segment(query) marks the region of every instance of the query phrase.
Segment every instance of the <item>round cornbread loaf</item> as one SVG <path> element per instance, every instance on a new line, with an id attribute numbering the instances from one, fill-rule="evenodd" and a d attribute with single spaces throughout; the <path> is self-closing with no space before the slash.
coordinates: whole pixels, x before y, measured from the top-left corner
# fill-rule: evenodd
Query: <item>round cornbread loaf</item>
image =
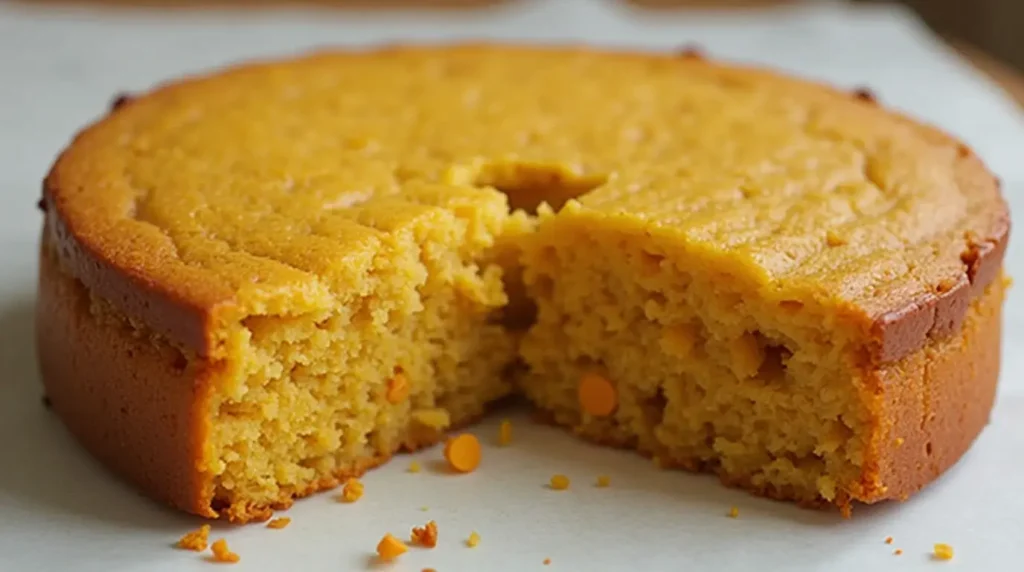
<path id="1" fill-rule="evenodd" d="M 631 446 L 668 464 L 717 472 L 725 481 L 770 496 L 814 504 L 906 498 L 958 460 L 988 420 L 998 376 L 1004 253 L 1010 224 L 998 182 L 968 148 L 947 135 L 888 112 L 866 98 L 762 71 L 724 66 L 695 57 L 559 48 L 463 45 L 320 54 L 289 61 L 249 65 L 164 86 L 137 98 L 120 99 L 110 114 L 78 135 L 46 177 L 37 334 L 43 382 L 54 410 L 92 454 L 152 496 L 195 514 L 247 522 L 381 462 L 398 450 L 435 442 L 453 424 L 467 423 L 512 389 L 508 365 L 523 360 L 522 390 L 555 420 L 596 441 Z M 611 409 L 588 412 L 578 381 L 589 374 L 608 380 Z"/>

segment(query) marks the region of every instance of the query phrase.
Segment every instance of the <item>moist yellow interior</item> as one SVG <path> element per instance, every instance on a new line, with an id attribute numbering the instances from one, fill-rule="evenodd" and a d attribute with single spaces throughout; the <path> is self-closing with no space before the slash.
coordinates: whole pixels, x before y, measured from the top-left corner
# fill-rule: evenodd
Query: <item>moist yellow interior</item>
<path id="1" fill-rule="evenodd" d="M 565 176 L 540 177 L 534 169 L 518 169 L 480 185 L 434 193 L 429 186 L 402 196 L 418 206 L 396 216 L 404 207 L 374 199 L 358 207 L 391 237 L 363 269 L 366 280 L 347 296 L 334 296 L 335 305 L 295 315 L 252 315 L 224 335 L 228 372 L 212 393 L 205 469 L 212 477 L 214 507 L 240 517 L 255 508 L 284 502 L 342 474 L 357 472 L 400 449 L 437 441 L 445 429 L 480 417 L 487 404 L 512 392 L 514 383 L 555 421 L 594 441 L 637 448 L 665 465 L 717 471 L 728 479 L 800 501 L 834 500 L 858 476 L 868 420 L 852 361 L 859 339 L 845 337 L 834 316 L 810 299 L 787 299 L 760 284 L 747 270 L 630 220 L 590 211 L 566 195 L 585 192 L 588 185 L 562 186 Z M 619 404 L 611 416 L 595 417 L 580 411 L 577 383 L 584 373 L 600 373 L 615 384 Z M 532 211 L 548 193 L 567 205 L 557 214 L 543 201 L 536 216 L 510 209 L 509 202 Z M 409 393 L 396 401 L 388 390 L 398 375 L 408 381 Z M 517 358 L 528 367 L 514 381 L 509 373 Z"/>

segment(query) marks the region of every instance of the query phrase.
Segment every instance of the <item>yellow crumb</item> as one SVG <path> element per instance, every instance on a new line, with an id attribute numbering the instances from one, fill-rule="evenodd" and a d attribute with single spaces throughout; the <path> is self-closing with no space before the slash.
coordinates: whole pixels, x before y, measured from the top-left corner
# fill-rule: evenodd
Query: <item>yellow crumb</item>
<path id="1" fill-rule="evenodd" d="M 611 477 L 606 475 L 601 475 L 597 477 L 596 484 L 597 487 L 604 488 L 609 487 L 611 483 Z"/>
<path id="2" fill-rule="evenodd" d="M 272 520 L 267 523 L 267 528 L 276 529 L 282 529 L 286 527 L 291 523 L 291 519 L 287 517 L 280 517 Z"/>
<path id="3" fill-rule="evenodd" d="M 236 563 L 240 561 L 240 558 L 238 554 L 230 551 L 225 539 L 221 538 L 214 542 L 211 547 L 213 558 L 216 562 L 229 563 Z"/>
<path id="4" fill-rule="evenodd" d="M 341 496 L 339 500 L 349 503 L 355 502 L 363 496 L 364 492 L 364 485 L 358 479 L 350 478 L 346 482 L 343 488 Z"/>
<path id="5" fill-rule="evenodd" d="M 471 548 L 476 547 L 480 541 L 480 537 L 478 533 L 474 531 L 469 536 L 466 541 L 466 545 Z"/>
<path id="6" fill-rule="evenodd" d="M 449 438 L 446 443 L 444 450 L 444 456 L 451 468 L 456 471 L 464 473 L 471 472 L 477 468 L 481 460 L 482 451 L 479 441 L 473 434 L 462 434 L 455 437 Z"/>
<path id="7" fill-rule="evenodd" d="M 739 514 L 739 508 L 734 506 L 729 509 L 728 516 L 731 518 L 738 518 Z"/>
<path id="8" fill-rule="evenodd" d="M 423 506 L 419 508 L 420 511 L 425 512 L 429 510 L 429 507 L 425 506 Z"/>
<path id="9" fill-rule="evenodd" d="M 407 546 L 402 542 L 389 533 L 381 539 L 376 548 L 376 552 L 381 560 L 388 561 L 393 560 L 408 550 Z"/>
<path id="10" fill-rule="evenodd" d="M 941 543 L 936 543 L 934 546 L 934 555 L 936 559 L 943 560 L 950 560 L 953 558 L 954 554 L 953 548 L 949 544 Z"/>
<path id="11" fill-rule="evenodd" d="M 578 397 L 581 409 L 586 413 L 593 416 L 608 416 L 617 408 L 617 393 L 611 381 L 595 373 L 586 373 L 580 380 L 578 388 Z"/>
<path id="12" fill-rule="evenodd" d="M 210 530 L 210 525 L 204 524 L 197 529 L 186 534 L 180 538 L 177 544 L 179 548 L 197 551 L 202 551 L 206 549 L 208 545 L 208 538 Z"/>
<path id="13" fill-rule="evenodd" d="M 884 541 L 887 544 L 892 544 L 894 539 L 893 538 L 892 536 L 887 536 Z"/>
<path id="14" fill-rule="evenodd" d="M 550 488 L 554 490 L 564 490 L 568 489 L 570 485 L 570 481 L 568 477 L 561 474 L 557 474 L 552 476 L 550 480 Z"/>
<path id="15" fill-rule="evenodd" d="M 498 444 L 501 446 L 506 446 L 510 444 L 512 440 L 512 424 L 510 420 L 504 418 L 499 427 Z"/>
<path id="16" fill-rule="evenodd" d="M 436 522 L 431 520 L 422 527 L 414 527 L 411 532 L 411 544 L 418 545 L 427 548 L 433 548 L 437 545 L 438 529 Z"/>
<path id="17" fill-rule="evenodd" d="M 412 473 L 416 473 L 420 472 L 421 468 L 421 464 L 417 461 L 413 461 L 409 463 L 408 472 Z"/>
<path id="18" fill-rule="evenodd" d="M 402 372 L 398 372 L 388 381 L 386 397 L 389 403 L 394 404 L 400 403 L 408 397 L 409 391 L 409 385 L 406 377 Z"/>

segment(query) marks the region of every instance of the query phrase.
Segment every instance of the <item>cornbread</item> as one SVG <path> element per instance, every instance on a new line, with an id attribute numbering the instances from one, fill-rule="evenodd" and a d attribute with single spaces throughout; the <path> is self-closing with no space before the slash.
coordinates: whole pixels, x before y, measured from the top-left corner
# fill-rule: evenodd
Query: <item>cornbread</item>
<path id="1" fill-rule="evenodd" d="M 441 441 L 446 430 L 470 422 L 517 387 L 555 422 L 592 441 L 637 449 L 663 465 L 716 472 L 725 482 L 763 495 L 820 506 L 907 498 L 957 461 L 987 422 L 998 376 L 1004 254 L 1010 223 L 998 182 L 969 148 L 943 133 L 886 111 L 871 99 L 758 70 L 719 65 L 695 56 L 605 52 L 592 49 L 462 45 L 315 54 L 295 60 L 248 65 L 167 85 L 123 102 L 70 143 L 44 181 L 37 334 L 42 377 L 54 411 L 96 457 L 150 495 L 191 513 L 241 522 L 266 519 L 298 497 L 343 483 L 401 451 Z"/>

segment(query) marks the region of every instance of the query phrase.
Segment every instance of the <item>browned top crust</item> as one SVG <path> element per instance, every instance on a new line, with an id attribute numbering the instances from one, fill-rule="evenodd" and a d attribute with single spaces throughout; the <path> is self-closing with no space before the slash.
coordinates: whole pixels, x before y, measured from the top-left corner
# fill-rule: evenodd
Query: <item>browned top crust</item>
<path id="1" fill-rule="evenodd" d="M 869 333 L 871 363 L 892 362 L 959 328 L 970 300 L 999 274 L 1011 223 L 996 180 L 972 151 L 947 135 L 883 110 L 869 96 L 845 93 L 761 71 L 719 65 L 689 54 L 663 55 L 606 52 L 584 49 L 464 45 L 320 54 L 292 61 L 252 65 L 165 86 L 143 96 L 119 99 L 108 116 L 81 133 L 59 159 L 44 182 L 43 203 L 62 265 L 94 292 L 160 334 L 205 356 L 218 356 L 222 326 L 254 313 L 297 313 L 329 306 L 334 295 L 386 237 L 378 230 L 354 223 L 359 213 L 345 205 L 401 195 L 409 181 L 460 186 L 475 184 L 463 175 L 495 157 L 559 167 L 566 175 L 602 181 L 579 201 L 585 209 L 629 215 L 648 224 L 678 229 L 680 239 L 713 250 L 758 283 L 836 308 Z M 282 244 L 281 232 L 308 245 Z"/>

